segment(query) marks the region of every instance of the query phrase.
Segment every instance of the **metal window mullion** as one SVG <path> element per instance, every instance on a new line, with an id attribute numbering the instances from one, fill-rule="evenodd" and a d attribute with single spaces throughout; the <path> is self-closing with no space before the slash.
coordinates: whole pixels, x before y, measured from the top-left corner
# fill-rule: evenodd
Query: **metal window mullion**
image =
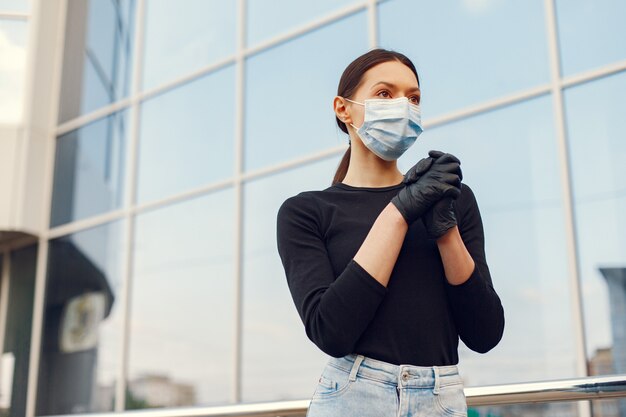
<path id="1" fill-rule="evenodd" d="M 7 321 L 8 307 L 8 294 L 10 290 L 10 253 L 8 249 L 0 253 L 0 257 L 2 260 L 2 268 L 0 271 L 0 357 L 4 354 L 5 334 Z M 0 392 L 7 392 L 6 387 L 2 386 L 2 380 L 0 380 Z M 0 360 L 0 375 L 2 375 L 2 363 Z"/>
<path id="2" fill-rule="evenodd" d="M 43 331 L 45 295 L 47 276 L 49 244 L 48 236 L 50 213 L 51 215 L 55 150 L 56 150 L 56 136 L 54 126 L 57 121 L 59 101 L 54 99 L 53 108 L 50 113 L 53 117 L 50 122 L 48 134 L 45 136 L 47 145 L 44 171 L 45 175 L 43 190 L 43 207 L 41 211 L 40 228 L 41 232 L 38 240 L 33 307 L 28 374 L 25 417 L 34 417 L 36 409 L 36 404 Z M 51 72 L 53 77 L 52 86 L 53 97 L 60 97 L 61 76 L 63 60 L 65 34 L 68 0 L 58 0 L 58 15 L 53 17 L 46 16 L 45 19 L 57 19 L 57 32 L 55 42 L 57 46 L 53 49 L 56 51 L 55 62 Z M 32 6 L 34 10 L 35 21 L 45 18 L 40 15 L 39 6 L 40 2 L 45 0 L 34 1 Z"/>
<path id="3" fill-rule="evenodd" d="M 585 338 L 584 319 L 580 282 L 579 252 L 576 231 L 575 211 L 572 187 L 571 168 L 568 150 L 568 142 L 564 111 L 563 92 L 560 63 L 555 0 L 544 0 L 550 60 L 551 86 L 553 98 L 553 105 L 555 121 L 557 145 L 560 165 L 560 177 L 564 200 L 563 204 L 564 210 L 564 221 L 570 286 L 575 349 L 576 371 L 578 377 L 587 376 L 586 342 Z M 580 417 L 591 417 L 590 401 L 579 401 L 578 406 Z"/>
<path id="4" fill-rule="evenodd" d="M 235 327 L 234 331 L 233 368 L 233 381 L 232 402 L 237 403 L 241 401 L 242 377 L 243 323 L 243 306 L 242 302 L 243 286 L 242 272 L 243 268 L 243 224 L 243 186 L 242 182 L 244 149 L 243 144 L 244 120 L 245 56 L 244 52 L 246 43 L 246 19 L 247 7 L 246 0 L 237 0 L 237 15 L 238 19 L 237 28 L 237 47 L 235 91 L 235 106 L 234 169 L 235 175 L 234 180 L 235 214 L 234 223 L 235 231 L 233 264 L 234 268 L 234 321 Z"/>
<path id="5" fill-rule="evenodd" d="M 562 88 L 569 88 L 584 83 L 613 75 L 626 71 L 626 60 L 623 60 L 587 71 L 569 76 L 561 80 Z"/>
<path id="6" fill-rule="evenodd" d="M 369 45 L 370 49 L 375 49 L 378 45 L 378 21 L 377 0 L 369 0 L 367 5 L 368 13 L 368 25 L 369 41 Z"/>
<path id="7" fill-rule="evenodd" d="M 10 12 L 0 12 L 0 20 L 10 20 L 25 21 L 29 20 L 30 16 L 30 13 Z"/>
<path id="8" fill-rule="evenodd" d="M 278 35 L 266 41 L 259 43 L 252 47 L 246 47 L 243 51 L 244 57 L 248 57 L 262 52 L 269 49 L 277 46 L 298 37 L 314 31 L 322 27 L 335 22 L 362 11 L 368 7 L 368 0 L 349 5 L 339 10 L 334 11 L 323 17 L 304 24 L 289 31 Z"/>
<path id="9" fill-rule="evenodd" d="M 119 349 L 119 365 L 117 371 L 117 375 L 114 410 L 121 413 L 125 408 L 129 362 L 131 318 L 132 306 L 133 253 L 135 234 L 135 216 L 134 208 L 136 203 L 138 146 L 140 130 L 140 112 L 141 100 L 137 99 L 143 82 L 143 56 L 145 13 L 145 0 L 138 0 L 136 4 L 133 58 L 133 63 L 131 94 L 134 98 L 130 108 L 130 122 L 128 148 L 128 153 L 126 161 L 126 185 L 124 200 L 124 221 L 123 243 L 124 252 L 122 266 L 122 285 L 120 290 L 122 303 L 122 339 Z"/>

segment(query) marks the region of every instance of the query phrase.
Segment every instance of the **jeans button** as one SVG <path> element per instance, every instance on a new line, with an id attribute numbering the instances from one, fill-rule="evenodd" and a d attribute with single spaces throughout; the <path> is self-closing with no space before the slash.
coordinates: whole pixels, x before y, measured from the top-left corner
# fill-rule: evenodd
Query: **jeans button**
<path id="1" fill-rule="evenodd" d="M 402 377 L 404 380 L 408 379 L 409 375 L 407 372 L 403 372 Z"/>

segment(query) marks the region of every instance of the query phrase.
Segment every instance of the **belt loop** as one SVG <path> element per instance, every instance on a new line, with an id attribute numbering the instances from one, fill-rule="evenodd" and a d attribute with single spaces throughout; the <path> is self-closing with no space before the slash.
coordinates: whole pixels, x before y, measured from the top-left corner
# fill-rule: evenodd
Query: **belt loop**
<path id="1" fill-rule="evenodd" d="M 434 376 L 435 381 L 434 385 L 433 394 L 437 395 L 439 394 L 440 386 L 440 379 L 439 370 L 438 366 L 433 366 Z"/>
<path id="2" fill-rule="evenodd" d="M 364 358 L 364 356 L 359 354 L 355 359 L 355 360 L 352 367 L 349 378 L 350 381 L 355 381 L 356 379 L 356 375 L 359 367 Z"/>

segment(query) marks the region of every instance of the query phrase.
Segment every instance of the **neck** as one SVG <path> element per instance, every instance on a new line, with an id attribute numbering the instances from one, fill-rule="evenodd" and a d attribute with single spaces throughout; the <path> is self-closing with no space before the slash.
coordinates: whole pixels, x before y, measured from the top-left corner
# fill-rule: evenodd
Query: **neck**
<path id="1" fill-rule="evenodd" d="M 382 187 L 396 185 L 402 182 L 404 175 L 397 169 L 397 161 L 386 161 L 380 158 L 365 147 L 359 139 L 351 137 L 351 150 L 349 167 L 345 177 L 342 182 L 348 185 L 359 187 Z"/>

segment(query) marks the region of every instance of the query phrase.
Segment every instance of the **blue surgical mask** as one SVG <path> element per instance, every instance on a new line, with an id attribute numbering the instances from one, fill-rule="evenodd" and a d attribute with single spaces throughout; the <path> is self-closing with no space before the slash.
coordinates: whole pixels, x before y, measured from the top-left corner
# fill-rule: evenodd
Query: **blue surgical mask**
<path id="1" fill-rule="evenodd" d="M 363 104 L 346 98 L 350 102 L 364 106 L 365 110 L 364 121 L 360 129 L 352 124 L 365 146 L 381 158 L 388 161 L 396 160 L 414 143 L 423 130 L 421 123 L 421 111 L 419 105 L 413 104 L 405 97 L 401 97 L 394 99 L 367 99 Z"/>

